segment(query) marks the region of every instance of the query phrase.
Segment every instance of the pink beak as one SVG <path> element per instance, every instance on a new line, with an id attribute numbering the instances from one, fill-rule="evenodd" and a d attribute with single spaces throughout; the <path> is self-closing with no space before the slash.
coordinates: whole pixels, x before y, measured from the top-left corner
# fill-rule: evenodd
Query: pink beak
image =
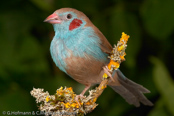
<path id="1" fill-rule="evenodd" d="M 54 13 L 52 14 L 45 19 L 44 22 L 47 22 L 53 24 L 61 23 L 61 21 L 56 13 Z"/>

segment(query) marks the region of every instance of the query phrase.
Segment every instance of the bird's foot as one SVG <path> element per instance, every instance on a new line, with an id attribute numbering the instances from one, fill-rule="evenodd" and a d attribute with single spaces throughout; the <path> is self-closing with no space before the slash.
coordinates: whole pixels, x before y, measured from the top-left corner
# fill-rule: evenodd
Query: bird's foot
<path id="1" fill-rule="evenodd" d="M 81 105 L 79 101 L 79 97 L 82 102 L 82 99 L 86 98 L 81 94 L 78 95 L 76 95 L 75 100 L 78 104 L 80 107 Z"/>
<path id="2" fill-rule="evenodd" d="M 103 68 L 105 73 L 109 76 L 112 81 L 115 82 L 115 80 L 114 80 L 110 71 L 107 66 L 104 66 Z"/>

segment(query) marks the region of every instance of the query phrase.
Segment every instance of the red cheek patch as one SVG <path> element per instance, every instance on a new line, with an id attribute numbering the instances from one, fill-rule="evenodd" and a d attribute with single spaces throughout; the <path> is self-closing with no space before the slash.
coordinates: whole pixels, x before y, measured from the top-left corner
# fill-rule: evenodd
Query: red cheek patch
<path id="1" fill-rule="evenodd" d="M 74 19 L 70 24 L 69 29 L 70 31 L 74 29 L 79 27 L 80 25 L 81 27 L 82 21 L 78 19 Z"/>

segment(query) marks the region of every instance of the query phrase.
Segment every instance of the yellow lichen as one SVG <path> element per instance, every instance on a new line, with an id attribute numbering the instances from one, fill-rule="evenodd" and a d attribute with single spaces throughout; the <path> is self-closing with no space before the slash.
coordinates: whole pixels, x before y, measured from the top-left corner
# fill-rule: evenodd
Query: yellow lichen
<path id="1" fill-rule="evenodd" d="M 126 34 L 123 32 L 122 33 L 122 37 L 121 35 L 120 41 L 125 41 L 127 43 L 128 40 L 130 36 Z"/>
<path id="2" fill-rule="evenodd" d="M 108 86 L 102 86 L 101 89 L 104 89 Z"/>
<path id="3" fill-rule="evenodd" d="M 89 100 L 89 101 L 84 104 L 86 105 L 91 105 L 95 103 L 97 99 L 97 98 L 92 99 L 94 100 Z"/>
<path id="4" fill-rule="evenodd" d="M 77 103 L 72 103 L 71 106 L 73 108 L 79 108 L 79 104 Z"/>
<path id="5" fill-rule="evenodd" d="M 90 99 L 89 101 L 84 104 L 88 105 L 91 105 L 92 103 Z"/>
<path id="6" fill-rule="evenodd" d="M 69 90 L 71 93 L 73 91 L 72 87 L 70 87 L 65 90 Z"/>
<path id="7" fill-rule="evenodd" d="M 68 102 L 66 103 L 64 103 L 64 105 L 66 108 L 70 108 L 70 103 Z"/>
<path id="8" fill-rule="evenodd" d="M 112 60 L 110 60 L 110 63 L 108 65 L 108 69 L 111 70 L 111 66 L 113 66 L 118 69 L 120 65 L 119 63 Z"/>
<path id="9" fill-rule="evenodd" d="M 124 46 L 122 45 L 120 46 L 118 46 L 117 49 L 118 51 L 122 51 L 124 48 Z"/>
<path id="10" fill-rule="evenodd" d="M 120 55 L 121 60 L 124 61 L 125 60 L 124 56 L 127 54 L 125 53 L 122 55 Z"/>
<path id="11" fill-rule="evenodd" d="M 50 101 L 50 97 L 48 95 L 46 98 L 46 102 Z"/>
<path id="12" fill-rule="evenodd" d="M 122 59 L 120 60 L 125 60 L 124 55 L 119 57 Z"/>
<path id="13" fill-rule="evenodd" d="M 94 97 L 93 102 L 96 102 L 97 98 L 95 98 Z"/>
<path id="14" fill-rule="evenodd" d="M 103 75 L 103 78 L 107 78 L 108 76 L 105 72 Z"/>
<path id="15" fill-rule="evenodd" d="M 56 91 L 57 95 L 63 95 L 63 92 L 60 90 L 58 90 Z"/>
<path id="16" fill-rule="evenodd" d="M 63 90 L 63 89 L 62 85 L 59 90 Z"/>

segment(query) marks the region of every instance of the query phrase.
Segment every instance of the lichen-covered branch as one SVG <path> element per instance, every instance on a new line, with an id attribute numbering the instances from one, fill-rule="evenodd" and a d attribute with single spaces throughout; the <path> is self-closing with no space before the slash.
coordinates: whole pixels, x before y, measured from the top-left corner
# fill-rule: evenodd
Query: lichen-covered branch
<path id="1" fill-rule="evenodd" d="M 108 82 L 110 79 L 106 73 L 104 73 L 103 78 L 103 80 L 98 87 L 95 88 L 97 89 L 91 90 L 89 91 L 89 95 L 78 101 L 75 100 L 76 95 L 71 87 L 67 88 L 59 87 L 61 88 L 57 89 L 55 95 L 48 95 L 50 94 L 46 91 L 45 93 L 43 89 L 37 89 L 33 88 L 32 92 L 31 90 L 31 95 L 36 98 L 36 103 L 40 103 L 39 110 L 45 112 L 45 115 L 60 116 L 73 116 L 77 115 L 81 116 L 94 110 L 98 104 L 96 104 L 96 101 L 98 98 L 102 93 L 107 86 Z M 126 55 L 125 50 L 127 46 L 127 43 L 129 36 L 123 32 L 122 35 L 116 46 L 115 44 L 111 54 L 108 58 L 110 58 L 110 62 L 107 67 L 112 75 L 112 73 L 113 71 L 118 69 L 120 65 L 121 62 L 126 60 L 125 59 L 124 56 Z"/>

